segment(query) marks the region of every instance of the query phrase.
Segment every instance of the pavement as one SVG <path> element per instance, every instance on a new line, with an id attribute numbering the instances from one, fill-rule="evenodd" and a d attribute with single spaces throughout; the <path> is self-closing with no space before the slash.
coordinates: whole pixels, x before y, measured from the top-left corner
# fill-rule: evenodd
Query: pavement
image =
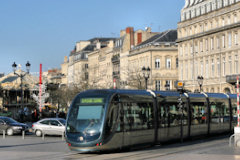
<path id="1" fill-rule="evenodd" d="M 40 137 L 36 137 L 35 135 L 26 135 L 24 140 L 21 135 L 15 136 L 8 136 L 4 139 L 0 136 L 0 160 L 42 160 L 76 160 L 80 159 L 85 160 L 90 160 L 94 159 L 103 160 L 146 160 L 144 159 L 153 160 L 236 160 L 240 159 L 240 148 L 232 146 L 229 146 L 229 136 L 223 136 L 206 139 L 197 140 L 180 143 L 169 144 L 138 150 L 133 150 L 128 152 L 124 152 L 102 153 L 103 154 L 95 153 L 91 154 L 71 152 L 68 148 L 66 143 L 61 136 L 46 136 L 44 140 Z"/>

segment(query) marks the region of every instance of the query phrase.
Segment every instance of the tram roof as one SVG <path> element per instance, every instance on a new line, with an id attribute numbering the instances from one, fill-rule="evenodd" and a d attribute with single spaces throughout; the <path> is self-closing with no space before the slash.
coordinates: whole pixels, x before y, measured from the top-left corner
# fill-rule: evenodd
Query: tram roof
<path id="1" fill-rule="evenodd" d="M 191 97 L 201 97 L 205 98 L 206 96 L 204 94 L 200 93 L 188 93 L 188 96 Z"/>
<path id="2" fill-rule="evenodd" d="M 222 93 L 205 93 L 207 94 L 209 98 L 224 98 L 224 99 L 228 98 L 227 95 L 226 95 Z"/>
<path id="3" fill-rule="evenodd" d="M 237 94 L 228 94 L 228 96 L 232 99 L 236 99 L 237 98 Z"/>
<path id="4" fill-rule="evenodd" d="M 96 89 L 94 90 L 89 90 L 85 91 L 86 93 L 90 92 L 88 93 L 93 92 L 97 92 L 102 93 L 100 92 L 105 93 L 103 92 L 111 94 L 117 93 L 120 94 L 131 94 L 146 95 L 151 96 L 151 94 L 145 90 L 130 90 L 114 89 Z"/>

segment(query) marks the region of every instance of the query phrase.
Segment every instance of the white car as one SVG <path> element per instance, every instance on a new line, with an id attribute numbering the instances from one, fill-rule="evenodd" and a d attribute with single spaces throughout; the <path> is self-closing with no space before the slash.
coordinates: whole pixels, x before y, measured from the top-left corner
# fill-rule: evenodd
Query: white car
<path id="1" fill-rule="evenodd" d="M 36 135 L 37 136 L 42 136 L 43 134 L 46 135 L 61 135 L 65 133 L 65 126 L 66 120 L 61 118 L 44 118 L 46 119 L 42 119 L 37 122 L 32 124 L 32 127 L 33 131 Z"/>

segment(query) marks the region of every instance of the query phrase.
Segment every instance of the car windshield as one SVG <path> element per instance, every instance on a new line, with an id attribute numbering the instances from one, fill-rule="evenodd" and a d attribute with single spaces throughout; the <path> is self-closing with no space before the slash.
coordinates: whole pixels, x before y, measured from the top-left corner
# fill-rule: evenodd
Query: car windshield
<path id="1" fill-rule="evenodd" d="M 68 119 L 67 130 L 68 132 L 77 133 L 81 132 L 85 134 L 91 133 L 99 133 L 102 122 L 103 116 L 103 105 L 75 105 L 77 106 L 73 106 Z"/>
<path id="2" fill-rule="evenodd" d="M 2 118 L 7 124 L 18 123 L 18 122 L 11 118 Z"/>
<path id="3" fill-rule="evenodd" d="M 59 119 L 59 120 L 64 126 L 66 124 L 66 120 L 62 119 Z"/>

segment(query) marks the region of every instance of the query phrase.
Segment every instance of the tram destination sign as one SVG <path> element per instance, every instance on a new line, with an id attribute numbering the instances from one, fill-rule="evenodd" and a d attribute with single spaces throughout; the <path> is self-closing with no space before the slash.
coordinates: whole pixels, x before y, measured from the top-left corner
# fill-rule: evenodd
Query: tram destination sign
<path id="1" fill-rule="evenodd" d="M 85 104 L 92 103 L 104 103 L 104 98 L 81 98 L 80 102 Z"/>

